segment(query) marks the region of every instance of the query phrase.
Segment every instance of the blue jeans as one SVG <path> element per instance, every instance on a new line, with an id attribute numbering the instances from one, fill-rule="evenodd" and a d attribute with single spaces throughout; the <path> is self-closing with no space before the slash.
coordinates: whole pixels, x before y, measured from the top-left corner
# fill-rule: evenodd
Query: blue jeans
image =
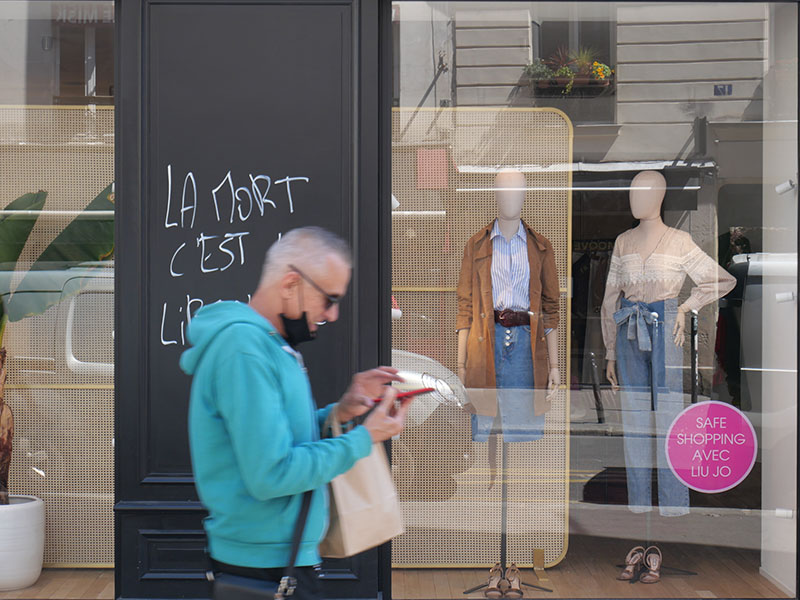
<path id="1" fill-rule="evenodd" d="M 479 442 L 487 441 L 490 433 L 502 433 L 505 442 L 525 442 L 538 440 L 543 436 L 544 422 L 544 415 L 534 416 L 534 377 L 531 346 L 531 333 L 530 326 L 520 326 L 507 328 L 495 323 L 494 360 L 495 367 L 498 411 L 495 417 L 472 414 L 472 440 Z"/>
<path id="2" fill-rule="evenodd" d="M 677 313 L 677 300 L 673 298 L 653 303 L 634 302 L 621 298 L 619 310 L 613 315 L 617 324 L 616 364 L 620 388 L 624 435 L 624 447 L 629 509 L 634 512 L 648 512 L 652 506 L 651 490 L 652 468 L 657 468 L 659 510 L 663 516 L 679 516 L 689 513 L 689 489 L 678 480 L 669 468 L 666 460 L 665 436 L 673 420 L 684 407 L 682 366 L 683 362 L 683 351 L 675 345 L 672 335 Z M 654 377 L 655 392 L 651 398 L 651 371 Z"/>

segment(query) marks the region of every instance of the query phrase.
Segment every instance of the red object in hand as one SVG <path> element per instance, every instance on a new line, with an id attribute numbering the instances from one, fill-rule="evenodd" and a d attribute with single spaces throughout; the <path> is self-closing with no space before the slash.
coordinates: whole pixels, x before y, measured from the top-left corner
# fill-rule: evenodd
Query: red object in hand
<path id="1" fill-rule="evenodd" d="M 428 387 L 429 388 L 422 388 L 414 390 L 398 393 L 395 400 L 405 400 L 409 399 L 414 396 L 432 392 L 436 389 Z M 380 397 L 379 399 L 375 399 L 372 401 L 376 404 L 380 403 L 382 400 Z"/>

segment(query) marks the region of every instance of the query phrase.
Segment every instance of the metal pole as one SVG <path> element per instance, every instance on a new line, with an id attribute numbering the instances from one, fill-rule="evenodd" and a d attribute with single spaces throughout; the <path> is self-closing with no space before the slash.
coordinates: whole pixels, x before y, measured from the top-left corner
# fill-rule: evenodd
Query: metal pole
<path id="1" fill-rule="evenodd" d="M 651 315 L 654 320 L 652 342 L 650 356 L 650 380 L 651 402 L 651 411 L 655 411 L 656 407 L 656 391 L 657 381 L 655 375 L 655 364 L 653 358 L 656 346 L 661 343 L 658 331 L 659 323 L 658 318 L 659 316 L 657 312 L 652 312 Z"/>
<path id="2" fill-rule="evenodd" d="M 507 565 L 507 525 L 508 514 L 507 503 L 508 499 L 507 488 L 507 465 L 508 461 L 507 442 L 503 439 L 502 443 L 501 460 L 501 525 L 500 548 L 500 564 L 504 577 Z"/>
<path id="3" fill-rule="evenodd" d="M 691 339 L 691 348 L 690 352 L 691 356 L 691 403 L 696 403 L 698 399 L 698 385 L 699 381 L 698 364 L 698 314 L 697 310 L 691 310 L 691 317 L 690 333 Z"/>

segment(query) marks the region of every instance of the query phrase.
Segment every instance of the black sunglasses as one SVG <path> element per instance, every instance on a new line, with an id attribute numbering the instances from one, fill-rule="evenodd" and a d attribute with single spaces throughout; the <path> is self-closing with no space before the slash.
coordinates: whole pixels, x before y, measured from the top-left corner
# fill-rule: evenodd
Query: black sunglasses
<path id="1" fill-rule="evenodd" d="M 319 285 L 306 275 L 299 269 L 289 263 L 288 267 L 292 270 L 296 272 L 307 282 L 325 297 L 326 301 L 325 308 L 326 312 L 334 305 L 338 304 L 342 298 L 338 295 L 332 295 L 323 290 Z"/>

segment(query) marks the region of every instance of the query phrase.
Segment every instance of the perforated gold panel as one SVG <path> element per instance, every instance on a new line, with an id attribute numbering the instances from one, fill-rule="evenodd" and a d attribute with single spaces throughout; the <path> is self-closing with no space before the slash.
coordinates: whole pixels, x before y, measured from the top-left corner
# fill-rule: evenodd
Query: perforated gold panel
<path id="1" fill-rule="evenodd" d="M 36 495 L 44 500 L 46 508 L 45 564 L 98 565 L 113 563 L 113 267 L 93 271 L 56 269 L 47 282 L 48 290 L 69 296 L 69 285 L 79 285 L 81 292 L 48 309 L 45 313 L 8 324 L 2 341 L 9 353 L 6 399 L 15 414 L 15 434 L 10 481 L 11 493 Z M 4 207 L 23 194 L 40 190 L 48 192 L 44 212 L 38 220 L 21 255 L 17 270 L 25 271 L 74 216 L 114 180 L 114 113 L 112 107 L 46 107 L 0 107 L 0 204 Z M 23 277 L 21 272 L 14 277 L 16 284 Z"/>
<path id="2" fill-rule="evenodd" d="M 395 367 L 431 373 L 430 358 L 452 374 L 456 369 L 456 288 L 464 245 L 470 236 L 491 222 L 497 212 L 493 190 L 495 174 L 499 168 L 514 167 L 526 173 L 528 188 L 522 218 L 551 241 L 554 247 L 562 296 L 560 305 L 559 358 L 562 382 L 568 381 L 568 300 L 571 194 L 571 123 L 562 112 L 549 109 L 460 109 L 418 110 L 401 108 L 393 111 L 392 134 L 393 154 L 392 191 L 400 205 L 393 210 L 392 263 L 393 294 L 403 316 L 393 324 L 393 349 Z M 394 566 L 490 566 L 499 559 L 501 513 L 500 472 L 493 481 L 492 465 L 499 466 L 500 448 L 490 449 L 489 443 L 472 442 L 469 415 L 457 407 L 440 405 L 421 423 L 413 422 L 393 445 L 393 469 L 404 512 L 407 532 L 393 541 L 392 558 Z M 533 549 L 544 549 L 546 566 L 558 563 L 566 551 L 568 512 L 568 390 L 561 389 L 546 416 L 545 436 L 539 441 L 509 444 L 505 475 L 508 485 L 508 561 L 531 565 Z"/>

